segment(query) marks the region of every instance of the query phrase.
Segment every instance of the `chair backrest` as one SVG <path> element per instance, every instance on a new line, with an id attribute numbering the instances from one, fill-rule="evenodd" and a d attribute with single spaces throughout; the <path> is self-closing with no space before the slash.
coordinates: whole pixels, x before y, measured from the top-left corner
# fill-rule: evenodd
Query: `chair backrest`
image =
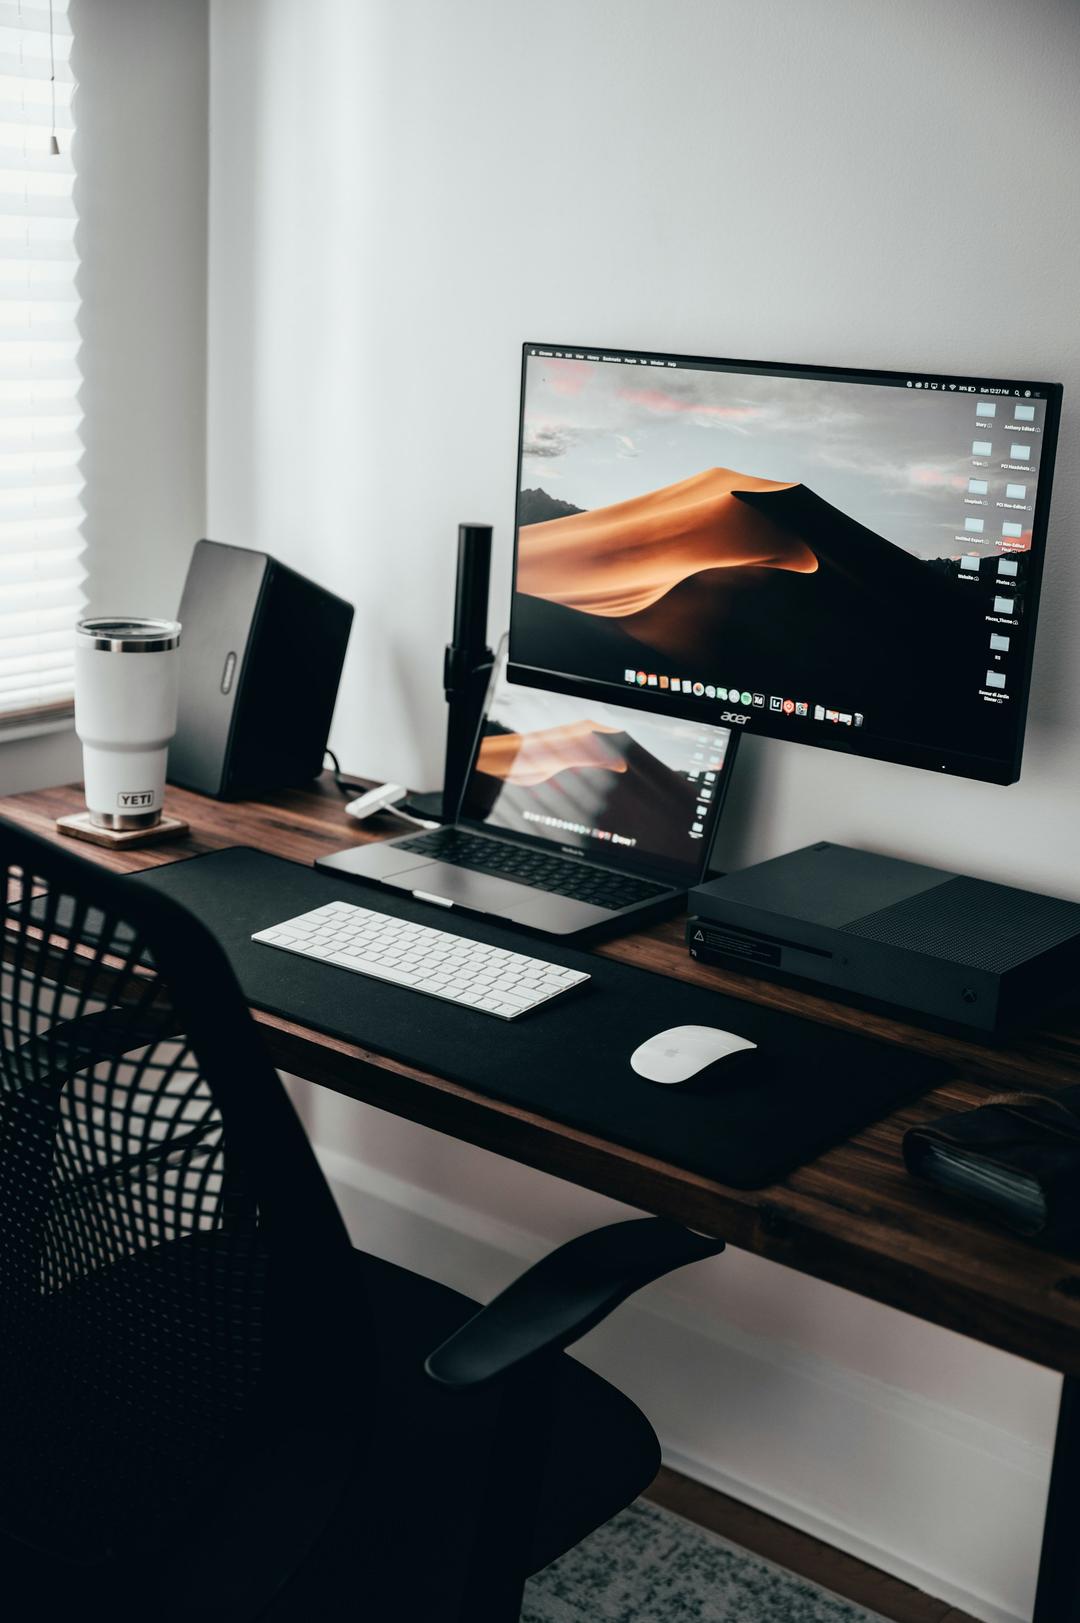
<path id="1" fill-rule="evenodd" d="M 333 1200 L 218 944 L 182 906 L 0 820 L 0 1534 L 64 1563 L 121 1564 L 177 1550 L 264 1447 L 269 1428 L 337 1426 L 341 1415 L 318 1415 L 327 1358 L 348 1359 L 362 1385 L 364 1310 L 344 1288 L 350 1246 Z"/>

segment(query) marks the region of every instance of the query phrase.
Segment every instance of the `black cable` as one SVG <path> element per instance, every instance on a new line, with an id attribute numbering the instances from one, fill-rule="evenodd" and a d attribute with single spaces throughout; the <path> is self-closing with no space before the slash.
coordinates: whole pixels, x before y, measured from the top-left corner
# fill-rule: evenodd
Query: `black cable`
<path id="1" fill-rule="evenodd" d="M 351 798 L 362 793 L 372 786 L 348 782 L 342 777 L 340 763 L 334 752 L 327 748 L 324 755 L 331 761 L 334 781 L 340 793 L 346 798 Z"/>

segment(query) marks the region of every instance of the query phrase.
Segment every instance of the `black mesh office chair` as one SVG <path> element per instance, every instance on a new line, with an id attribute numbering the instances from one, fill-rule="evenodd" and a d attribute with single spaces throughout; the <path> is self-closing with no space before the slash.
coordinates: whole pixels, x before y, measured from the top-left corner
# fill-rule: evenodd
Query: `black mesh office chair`
<path id="1" fill-rule="evenodd" d="M 361 1619 L 376 1623 L 508 1623 L 518 1617 L 524 1580 L 634 1498 L 656 1472 L 657 1441 L 639 1410 L 561 1350 L 644 1282 L 723 1247 L 655 1218 L 614 1225 L 561 1247 L 486 1307 L 352 1248 L 326 1184 L 216 941 L 178 904 L 0 822 L 0 1032 L 0 1610 L 11 1623 L 88 1617 L 144 1623 Z"/>

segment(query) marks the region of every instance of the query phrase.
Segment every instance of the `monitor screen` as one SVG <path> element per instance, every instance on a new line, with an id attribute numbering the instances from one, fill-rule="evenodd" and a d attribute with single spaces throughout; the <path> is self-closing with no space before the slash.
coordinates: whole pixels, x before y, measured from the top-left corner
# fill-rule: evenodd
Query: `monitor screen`
<path id="1" fill-rule="evenodd" d="M 498 660 L 461 809 L 461 820 L 507 831 L 676 884 L 691 884 L 703 875 L 718 812 L 726 792 L 733 743 L 731 729 L 714 724 L 704 714 L 687 721 L 507 683 L 504 662 Z"/>
<path id="2" fill-rule="evenodd" d="M 624 692 L 624 704 L 1005 784 L 1019 775 L 1061 389 L 1053 384 L 936 375 L 862 372 L 528 344 L 524 348 L 509 675 L 512 681 L 598 698 Z"/>

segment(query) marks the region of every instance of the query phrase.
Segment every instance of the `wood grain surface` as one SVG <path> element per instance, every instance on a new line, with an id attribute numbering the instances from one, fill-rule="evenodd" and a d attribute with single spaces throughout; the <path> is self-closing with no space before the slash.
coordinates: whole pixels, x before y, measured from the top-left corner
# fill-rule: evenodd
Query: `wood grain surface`
<path id="1" fill-rule="evenodd" d="M 995 1048 L 932 1032 L 810 995 L 693 963 L 684 946 L 682 918 L 596 947 L 606 956 L 838 1027 L 854 1030 L 938 1056 L 955 1068 L 955 1079 L 917 1103 L 896 1112 L 767 1189 L 741 1192 L 590 1135 L 284 1019 L 253 1010 L 276 1066 L 329 1088 L 729 1241 L 737 1246 L 1064 1372 L 1080 1375 L 1080 1260 L 1037 1249 L 965 1214 L 906 1174 L 899 1149 L 905 1128 L 949 1110 L 978 1104 L 1003 1085 L 1052 1087 L 1080 1080 L 1080 1010 L 1062 1015 L 1008 1047 Z M 366 829 L 344 817 L 342 797 L 328 775 L 306 789 L 276 792 L 256 801 L 224 803 L 170 788 L 167 809 L 190 824 L 189 836 L 157 846 L 114 852 L 63 840 L 66 848 L 126 873 L 229 846 L 246 845 L 308 865 L 317 855 L 398 831 L 382 818 Z M 81 807 L 80 788 L 69 785 L 0 800 L 0 814 L 57 841 L 56 818 Z"/>

